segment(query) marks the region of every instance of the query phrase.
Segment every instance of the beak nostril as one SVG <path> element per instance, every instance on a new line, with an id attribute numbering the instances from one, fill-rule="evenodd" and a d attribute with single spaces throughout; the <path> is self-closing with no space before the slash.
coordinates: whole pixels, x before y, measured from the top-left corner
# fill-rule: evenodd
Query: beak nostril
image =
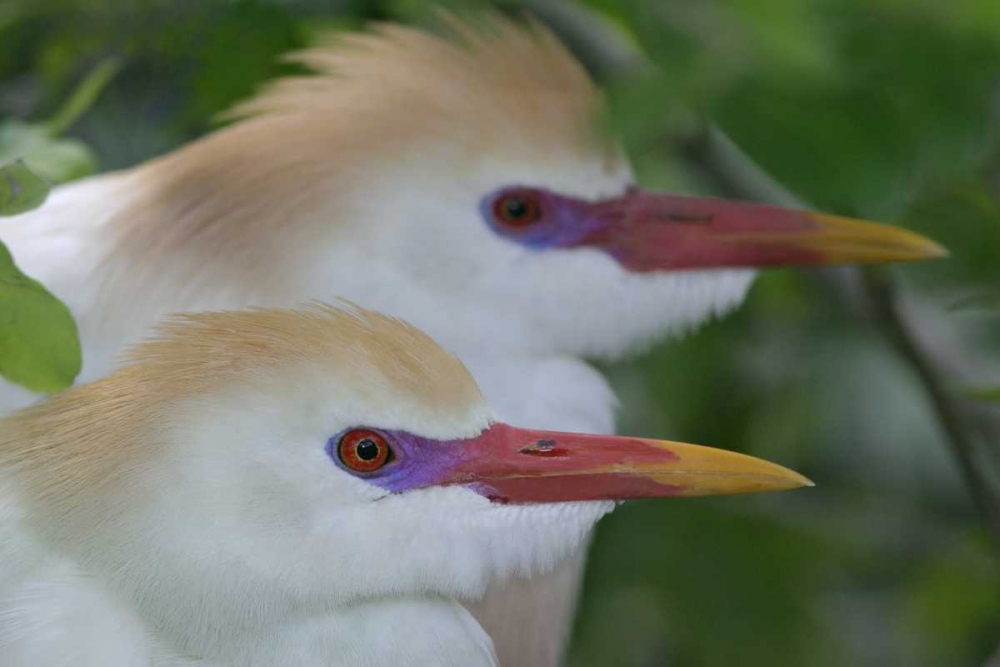
<path id="1" fill-rule="evenodd" d="M 540 439 L 530 446 L 520 450 L 519 453 L 531 456 L 556 457 L 560 457 L 568 455 L 569 451 L 563 448 L 558 448 L 555 440 L 549 439 Z"/>
<path id="2" fill-rule="evenodd" d="M 634 222 L 642 222 L 672 224 L 712 224 L 715 220 L 715 213 L 679 210 L 671 211 L 656 207 L 645 207 L 622 213 Z"/>
<path id="3" fill-rule="evenodd" d="M 657 221 L 666 221 L 679 223 L 711 224 L 715 217 L 711 214 L 688 214 L 674 213 L 664 216 L 656 216 Z"/>

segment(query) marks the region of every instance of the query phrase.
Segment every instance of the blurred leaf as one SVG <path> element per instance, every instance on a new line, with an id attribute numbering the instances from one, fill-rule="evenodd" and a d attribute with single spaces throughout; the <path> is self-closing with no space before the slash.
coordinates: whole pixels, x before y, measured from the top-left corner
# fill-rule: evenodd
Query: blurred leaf
<path id="1" fill-rule="evenodd" d="M 43 179 L 34 174 L 23 162 L 18 161 L 12 164 L 0 167 L 0 216 L 13 216 L 36 208 L 44 202 L 48 195 L 50 187 Z"/>
<path id="2" fill-rule="evenodd" d="M 26 163 L 35 171 L 51 182 L 57 184 L 88 176 L 97 170 L 96 156 L 82 141 L 72 138 L 58 138 L 58 136 L 88 110 L 121 66 L 116 59 L 109 59 L 93 69 L 74 91 L 67 102 L 48 123 L 40 124 L 30 124 L 14 120 L 0 121 L 0 163 L 18 160 Z"/>
<path id="3" fill-rule="evenodd" d="M 14 25 L 17 20 L 21 18 L 21 10 L 17 2 L 12 1 L 0 6 L 0 31 L 9 26 Z"/>
<path id="4" fill-rule="evenodd" d="M 326 40 L 335 34 L 362 30 L 365 26 L 365 22 L 355 17 L 323 17 L 312 20 L 300 26 L 303 41 L 306 46 L 313 46 L 317 41 Z"/>
<path id="5" fill-rule="evenodd" d="M 780 181 L 808 201 L 824 209 L 892 219 L 902 214 L 911 200 L 964 175 L 983 162 L 992 140 L 990 94 L 1000 75 L 1000 42 L 956 29 L 900 2 L 871 7 L 854 2 L 841 0 L 817 15 L 836 37 L 841 69 L 837 77 L 824 81 L 797 80 L 754 70 L 720 99 L 713 113 L 733 139 Z"/>
<path id="6" fill-rule="evenodd" d="M 667 503 L 639 502 L 623 506 L 601 523 L 586 582 L 589 597 L 584 600 L 577 628 L 578 640 L 570 664 L 579 667 L 595 666 L 642 667 L 662 664 L 663 654 L 673 655 L 672 665 L 696 665 L 700 667 L 839 665 L 837 638 L 825 636 L 811 603 L 830 574 L 834 552 L 830 544 L 766 516 L 731 510 L 732 501 L 678 501 Z M 759 497 L 737 501 L 744 505 L 766 506 Z M 623 614 L 622 594 L 634 596 Z M 653 620 L 648 629 L 639 614 Z"/>
<path id="7" fill-rule="evenodd" d="M 73 138 L 59 139 L 52 138 L 44 126 L 29 124 L 14 120 L 0 121 L 0 163 L 22 160 L 34 171 L 49 181 L 56 184 L 73 180 L 92 174 L 96 170 L 97 164 L 95 155 L 83 142 Z"/>
<path id="8" fill-rule="evenodd" d="M 1000 402 L 1000 387 L 990 387 L 988 388 L 975 388 L 969 389 L 965 392 L 968 397 L 975 400 L 990 402 Z"/>
<path id="9" fill-rule="evenodd" d="M 946 261 L 919 263 L 908 272 L 928 285 L 957 284 L 967 293 L 971 287 L 981 294 L 1000 294 L 1000 262 L 996 261 L 1000 240 L 1000 204 L 985 182 L 977 177 L 967 177 L 944 184 L 938 188 L 925 190 L 908 211 L 904 219 L 906 226 L 934 238 L 949 250 L 950 256 Z M 985 301 L 980 301 L 981 308 Z"/>
<path id="10" fill-rule="evenodd" d="M 995 649 L 1000 630 L 1000 576 L 987 546 L 980 540 L 963 540 L 929 561 L 917 572 L 905 594 L 905 614 L 903 621 L 911 628 L 912 636 L 920 640 L 919 654 L 922 664 L 949 667 L 955 665 L 981 665 L 988 653 Z"/>
<path id="11" fill-rule="evenodd" d="M 93 68 L 72 94 L 70 98 L 47 124 L 49 136 L 56 136 L 60 135 L 91 107 L 104 89 L 121 68 L 121 62 L 116 58 L 109 58 Z"/>
<path id="12" fill-rule="evenodd" d="M 7 248 L 0 243 L 0 375 L 33 391 L 48 392 L 59 390 L 70 385 L 81 370 L 82 360 L 77 328 L 69 309 L 40 284 L 20 272 Z"/>
<path id="13" fill-rule="evenodd" d="M 197 65 L 191 82 L 195 102 L 187 113 L 200 117 L 210 118 L 227 109 L 235 102 L 252 94 L 262 82 L 275 76 L 293 71 L 293 67 L 280 61 L 279 55 L 305 46 L 304 31 L 300 30 L 294 17 L 281 7 L 252 0 L 241 0 L 233 3 L 214 25 L 203 46 L 194 54 Z"/>
<path id="14" fill-rule="evenodd" d="M 432 17 L 434 13 L 441 9 L 460 14 L 466 13 L 470 10 L 488 8 L 492 5 L 500 5 L 513 4 L 509 1 L 489 2 L 485 0 L 386 0 L 383 4 L 383 11 L 390 17 L 396 20 L 411 23 L 419 23 Z"/>
<path id="15" fill-rule="evenodd" d="M 733 88 L 718 110 L 720 123 L 737 144 L 756 159 L 778 180 L 819 208 L 842 214 L 858 211 L 871 211 L 877 203 L 899 201 L 912 175 L 915 150 L 891 103 L 863 90 L 835 90 L 827 86 L 818 87 L 800 86 L 790 90 L 770 80 L 748 82 Z"/>

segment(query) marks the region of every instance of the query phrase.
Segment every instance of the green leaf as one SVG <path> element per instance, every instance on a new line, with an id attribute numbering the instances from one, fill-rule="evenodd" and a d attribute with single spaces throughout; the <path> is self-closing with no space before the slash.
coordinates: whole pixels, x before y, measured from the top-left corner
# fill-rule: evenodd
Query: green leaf
<path id="1" fill-rule="evenodd" d="M 988 402 L 1000 403 L 1000 387 L 988 387 L 984 388 L 971 388 L 966 391 L 966 396 L 972 399 Z"/>
<path id="2" fill-rule="evenodd" d="M 20 160 L 12 164 L 0 167 L 0 216 L 11 216 L 20 214 L 38 207 L 46 200 L 50 189 L 47 182 L 35 174 Z"/>
<path id="3" fill-rule="evenodd" d="M 52 137 L 46 127 L 12 120 L 0 123 L 0 164 L 22 160 L 36 173 L 51 182 L 57 184 L 77 179 L 95 173 L 97 166 L 97 161 L 92 151 L 81 141 L 69 138 L 58 139 Z"/>
<path id="4" fill-rule="evenodd" d="M 89 175 L 97 171 L 97 162 L 93 152 L 82 142 L 75 139 L 58 137 L 91 107 L 100 94 L 121 68 L 121 62 L 116 58 L 108 58 L 93 69 L 77 87 L 68 100 L 47 123 L 31 124 L 11 119 L 0 124 L 0 163 L 23 160 L 34 171 L 52 183 L 62 183 Z"/>
<path id="5" fill-rule="evenodd" d="M 33 391 L 46 392 L 56 391 L 71 385 L 81 369 L 82 359 L 77 326 L 68 308 L 39 283 L 25 275 L 17 268 L 9 251 L 0 243 L 0 375 Z"/>

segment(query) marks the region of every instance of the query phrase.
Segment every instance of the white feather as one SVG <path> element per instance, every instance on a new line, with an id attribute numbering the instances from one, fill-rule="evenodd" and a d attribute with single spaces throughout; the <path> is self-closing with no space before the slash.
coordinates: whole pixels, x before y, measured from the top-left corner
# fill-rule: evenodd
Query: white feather
<path id="1" fill-rule="evenodd" d="M 122 261 L 111 247 L 94 246 L 105 202 L 121 197 L 148 196 L 125 176 L 112 176 L 57 191 L 50 206 L 0 224 L 0 237 L 9 243 L 20 266 L 66 301 L 79 320 L 86 359 L 82 382 L 105 374 L 124 345 L 135 341 L 156 318 L 170 311 L 296 304 L 308 298 L 343 296 L 410 321 L 462 356 L 501 419 L 520 426 L 584 432 L 612 432 L 615 398 L 604 378 L 580 357 L 584 354 L 615 356 L 649 343 L 669 330 L 682 331 L 739 303 L 751 281 L 751 272 L 683 273 L 672 275 L 632 275 L 598 252 L 531 253 L 491 236 L 477 215 L 472 200 L 416 202 L 388 195 L 400 180 L 383 181 L 384 190 L 368 195 L 373 210 L 357 216 L 380 223 L 336 229 L 315 256 L 286 256 L 282 248 L 272 247 L 274 279 L 255 284 L 173 256 L 150 256 L 135 268 L 143 273 L 134 280 L 111 280 Z M 584 555 L 577 553 L 548 578 L 541 576 L 506 591 L 501 587 L 473 608 L 489 629 L 507 663 L 546 667 L 556 665 L 570 627 Z M 601 187 L 588 178 L 576 185 L 564 179 L 555 184 L 570 194 L 596 190 L 601 194 L 619 189 L 625 181 L 620 175 Z M 0 388 L 0 402 L 7 409 L 26 404 L 31 396 L 6 384 Z M 473 599 L 485 589 L 482 582 L 454 594 Z M 425 244 L 428 239 L 451 236 L 451 243 Z M 435 275 L 434 267 L 450 267 L 456 274 Z M 72 226 L 68 215 L 91 224 Z M 442 219 L 451 221 L 447 229 L 435 229 Z M 395 235 L 394 243 L 384 243 L 382 234 Z M 448 214 L 465 206 L 467 215 Z"/>
<path id="2" fill-rule="evenodd" d="M 106 375 L 122 347 L 137 340 L 151 323 L 167 312 L 267 305 L 290 306 L 312 298 L 346 297 L 368 307 L 407 319 L 463 358 L 500 417 L 518 426 L 607 433 L 613 429 L 615 400 L 607 383 L 584 359 L 593 356 L 613 358 L 694 326 L 739 304 L 752 281 L 751 270 L 633 275 L 596 250 L 533 252 L 493 235 L 477 209 L 482 196 L 502 186 L 526 184 L 590 200 L 620 194 L 634 182 L 628 163 L 613 151 L 557 143 L 573 129 L 555 126 L 523 127 L 530 120 L 563 123 L 582 116 L 591 96 L 582 71 L 550 41 L 539 49 L 521 42 L 509 57 L 530 59 L 539 82 L 517 86 L 523 68 L 488 57 L 505 51 L 500 44 L 485 43 L 470 66 L 485 67 L 500 80 L 485 87 L 499 95 L 492 116 L 498 127 L 456 127 L 483 117 L 480 91 L 454 90 L 455 104 L 440 107 L 442 88 L 415 84 L 415 67 L 403 47 L 363 71 L 372 76 L 393 65 L 403 81 L 372 79 L 369 97 L 355 94 L 335 107 L 344 116 L 365 99 L 379 100 L 390 84 L 418 100 L 427 119 L 454 112 L 454 137 L 443 125 L 427 138 L 399 137 L 399 147 L 367 155 L 352 145 L 349 132 L 328 152 L 329 174 L 311 182 L 288 174 L 319 174 L 313 156 L 322 145 L 301 132 L 263 140 L 278 154 L 257 153 L 245 136 L 232 133 L 185 156 L 177 155 L 138 170 L 91 179 L 58 189 L 42 209 L 0 222 L 0 239 L 9 245 L 19 265 L 65 301 L 78 319 L 85 352 L 82 382 Z M 549 579 L 536 579 L 513 594 L 493 594 L 477 609 L 508 665 L 554 667 L 569 630 L 583 556 L 577 554 Z M 145 232 L 138 221 L 128 231 L 155 237 L 173 232 L 174 215 L 192 217 L 203 207 L 228 220 L 223 235 L 246 235 L 252 251 L 238 269 L 232 258 L 211 251 L 199 237 L 157 252 L 121 242 L 124 221 L 114 219 L 124 210 L 154 219 Z M 477 68 L 465 72 L 460 57 L 419 36 L 407 47 L 436 66 L 424 72 L 432 79 L 445 72 L 475 86 Z M 0 412 L 29 404 L 34 397 L 19 388 L 0 382 Z M 186 184 L 160 179 L 185 160 L 202 160 Z M 282 200 L 246 184 L 284 182 Z M 399 109 L 387 108 L 366 116 L 374 127 L 381 118 L 399 120 Z M 555 81 L 565 83 L 565 99 L 545 87 Z M 455 594 L 478 592 L 484 583 L 477 580 Z M 308 162 L 295 163 L 293 152 L 302 151 Z M 544 102 L 520 103 L 538 92 Z M 428 128 L 406 117 L 406 128 Z M 471 143 L 484 136 L 487 129 L 493 143 Z M 355 90 L 335 83 L 331 90 Z M 502 39 L 521 40 L 513 31 Z"/>
<path id="3" fill-rule="evenodd" d="M 6 565 L 0 585 L 0 654 L 8 665 L 133 667 L 189 664 L 219 667 L 394 667 L 398 666 L 491 667 L 497 663 L 488 635 L 454 597 L 480 597 L 490 584 L 547 572 L 575 552 L 595 522 L 614 506 L 610 502 L 504 505 L 461 486 L 430 487 L 396 494 L 343 471 L 326 454 L 327 439 L 346 428 L 367 424 L 442 440 L 441 447 L 463 446 L 449 441 L 479 434 L 495 417 L 461 365 L 423 336 L 391 319 L 320 312 L 300 317 L 259 312 L 179 324 L 139 350 L 129 367 L 105 380 L 56 396 L 47 404 L 6 421 L 0 444 L 0 552 Z"/>

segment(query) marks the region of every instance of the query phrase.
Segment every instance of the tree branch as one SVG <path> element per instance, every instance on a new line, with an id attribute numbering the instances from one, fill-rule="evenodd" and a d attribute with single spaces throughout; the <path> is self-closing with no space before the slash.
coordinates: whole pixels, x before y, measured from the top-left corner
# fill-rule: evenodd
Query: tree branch
<path id="1" fill-rule="evenodd" d="M 958 464 L 974 504 L 986 523 L 988 531 L 1000 547 L 1000 505 L 976 466 L 976 439 L 957 398 L 951 395 L 936 363 L 927 351 L 921 349 L 897 305 L 897 288 L 888 273 L 872 271 L 860 272 L 857 268 L 844 267 L 811 271 L 854 313 L 869 315 L 897 352 L 913 369 L 930 400 L 937 418 L 948 439 L 949 448 Z M 731 196 L 783 206 L 805 208 L 804 204 L 767 174 L 716 126 L 710 124 L 680 147 L 689 163 L 717 183 L 720 189 Z M 648 65 L 644 58 L 616 33 L 591 13 L 563 0 L 525 0 L 525 4 L 542 17 L 583 57 L 592 71 L 599 75 L 612 75 L 635 70 Z"/>
<path id="2" fill-rule="evenodd" d="M 951 393 L 935 362 L 927 351 L 921 348 L 898 307 L 898 288 L 888 272 L 870 269 L 861 272 L 856 269 L 823 270 L 822 275 L 856 312 L 867 312 L 878 328 L 912 369 L 930 399 L 935 415 L 947 437 L 950 451 L 957 462 L 971 497 L 990 534 L 1000 547 L 1000 505 L 976 465 L 976 438 L 964 415 L 960 402 Z M 684 147 L 684 152 L 693 163 L 711 177 L 730 195 L 777 205 L 806 207 L 766 174 L 717 128 L 711 126 L 701 137 L 697 137 Z"/>
<path id="3" fill-rule="evenodd" d="M 966 425 L 961 407 L 948 390 L 946 381 L 941 375 L 930 356 L 920 346 L 910 332 L 904 316 L 897 306 L 897 288 L 887 272 L 869 268 L 863 272 L 864 282 L 876 323 L 893 344 L 896 350 L 910 365 L 920 380 L 935 410 L 937 417 L 951 444 L 951 450 L 959 466 L 973 501 L 982 516 L 995 540 L 1000 544 L 1000 506 L 993 495 L 985 478 L 979 474 L 976 462 L 976 439 Z"/>

